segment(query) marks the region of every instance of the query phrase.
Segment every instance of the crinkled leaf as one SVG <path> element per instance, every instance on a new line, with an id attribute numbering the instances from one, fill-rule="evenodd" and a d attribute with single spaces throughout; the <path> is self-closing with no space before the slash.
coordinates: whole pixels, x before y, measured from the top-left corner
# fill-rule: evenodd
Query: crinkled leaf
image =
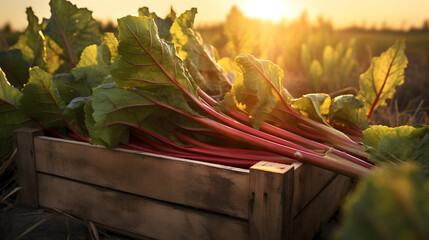
<path id="1" fill-rule="evenodd" d="M 53 40 L 49 37 L 45 35 L 44 47 L 45 45 L 46 53 L 46 58 L 45 56 L 46 65 L 42 68 L 50 74 L 69 72 L 71 68 L 71 67 L 66 61 L 65 62 L 63 49 Z"/>
<path id="2" fill-rule="evenodd" d="M 27 62 L 24 58 L 20 50 L 16 49 L 12 49 L 10 50 L 0 51 L 0 67 L 6 75 L 8 81 L 15 87 L 19 89 L 22 89 L 24 85 L 28 82 L 29 75 L 28 70 L 29 66 Z"/>
<path id="3" fill-rule="evenodd" d="M 62 128 L 66 126 L 63 117 L 62 112 L 66 107 L 65 103 L 60 97 L 56 89 L 51 76 L 43 70 L 37 67 L 35 67 L 30 69 L 30 78 L 28 84 L 24 87 L 23 92 L 24 94 L 21 100 L 21 108 L 27 115 L 39 121 L 45 128 Z"/>
<path id="4" fill-rule="evenodd" d="M 342 95 L 334 98 L 331 103 L 329 110 L 329 122 L 339 125 L 351 128 L 358 127 L 361 129 L 365 129 L 369 126 L 366 120 L 366 116 L 363 102 L 352 95 Z"/>
<path id="5" fill-rule="evenodd" d="M 128 16 L 118 20 L 119 26 L 119 53 L 115 67 L 111 72 L 114 80 L 119 85 L 126 88 L 135 87 L 155 91 L 166 99 L 170 99 L 175 97 L 169 95 L 181 95 L 183 100 L 184 93 L 172 82 L 177 82 L 181 87 L 186 88 L 192 95 L 197 96 L 195 83 L 185 67 L 182 60 L 176 53 L 176 49 L 172 43 L 168 43 L 158 37 L 156 25 L 150 17 L 138 17 Z M 169 102 L 167 103 L 185 111 L 191 110 L 186 100 L 181 102 Z M 164 90 L 170 89 L 169 92 Z"/>
<path id="6" fill-rule="evenodd" d="M 80 61 L 77 65 L 72 71 L 73 76 L 78 79 L 85 79 L 86 83 L 92 88 L 97 86 L 102 83 L 104 78 L 110 73 L 109 69 L 110 57 L 111 59 L 109 48 L 105 45 L 98 45 L 93 44 L 85 48 L 82 53 Z"/>
<path id="7" fill-rule="evenodd" d="M 66 60 L 71 67 L 75 67 L 83 50 L 89 45 L 94 44 L 100 44 L 100 32 L 98 23 L 92 18 L 92 12 L 85 8 L 78 8 L 67 0 L 50 0 L 51 13 L 51 17 L 48 21 L 44 33 L 55 41 L 62 49 L 66 56 Z"/>
<path id="8" fill-rule="evenodd" d="M 231 91 L 226 94 L 223 102 L 220 104 L 227 108 L 234 106 L 246 111 L 249 115 L 253 127 L 258 128 L 262 124 L 269 113 L 272 112 L 277 103 L 279 102 L 280 98 L 267 79 L 281 92 L 283 92 L 283 88 L 282 83 L 284 76 L 283 70 L 277 65 L 270 61 L 257 59 L 251 55 L 245 54 L 241 54 L 236 58 L 236 62 L 240 67 L 243 73 L 243 78 L 236 79 L 232 88 Z"/>
<path id="9" fill-rule="evenodd" d="M 22 97 L 22 93 L 17 89 L 10 85 L 6 78 L 4 73 L 0 68 L 0 158 L 7 155 L 11 153 L 13 144 L 13 131 L 21 127 L 29 127 L 34 126 L 33 122 L 24 114 L 20 111 L 20 101 Z"/>
<path id="10" fill-rule="evenodd" d="M 132 91 L 121 88 L 114 83 L 107 83 L 99 86 L 95 88 L 92 97 L 92 107 L 86 106 L 87 115 L 92 109 L 92 119 L 87 117 L 87 124 L 88 130 L 91 136 L 91 140 L 93 144 L 105 145 L 107 147 L 111 148 L 120 143 L 128 144 L 129 132 L 131 127 L 128 124 L 139 126 L 144 121 L 146 117 L 152 113 L 156 109 L 152 106 L 152 102 Z"/>
<path id="11" fill-rule="evenodd" d="M 235 79 L 237 79 L 238 75 L 242 75 L 241 70 L 234 60 L 228 57 L 225 57 L 218 60 L 217 63 L 221 66 L 222 70 L 227 78 L 229 82 L 234 83 Z"/>
<path id="12" fill-rule="evenodd" d="M 405 41 L 399 41 L 378 57 L 373 58 L 369 69 L 365 73 L 361 74 L 359 82 L 360 90 L 358 94 L 358 98 L 365 102 L 365 107 L 367 111 L 368 120 L 372 113 L 377 107 L 386 105 L 386 100 L 392 99 L 395 93 L 395 88 L 398 86 L 403 84 L 404 80 L 404 72 L 407 65 L 408 61 L 405 55 Z"/>
<path id="13" fill-rule="evenodd" d="M 293 101 L 292 107 L 298 110 L 304 116 L 312 119 L 321 123 L 327 124 L 325 120 L 328 116 L 330 111 L 331 99 L 329 95 L 321 93 L 316 94 L 308 94 L 304 95 L 300 98 Z"/>
<path id="14" fill-rule="evenodd" d="M 422 139 L 420 141 L 411 157 L 413 160 L 420 163 L 424 166 L 428 166 L 429 164 L 429 135 L 427 132 Z M 429 171 L 427 170 L 424 171 L 427 177 L 429 177 Z"/>
<path id="15" fill-rule="evenodd" d="M 114 83 L 109 83 L 98 86 L 94 90 L 91 106 L 85 105 L 86 119 L 86 125 L 91 136 L 93 144 L 100 144 L 110 148 L 114 147 L 121 143 L 128 144 L 130 129 L 140 133 L 140 129 L 145 129 L 155 134 L 179 143 L 173 134 L 173 130 L 178 129 L 176 124 L 195 127 L 195 126 L 202 127 L 199 124 L 195 125 L 195 122 L 190 123 L 188 118 L 176 114 L 170 110 L 156 105 L 144 96 L 149 96 L 150 98 L 162 101 L 157 93 L 136 89 L 125 89 Z M 171 91 L 168 87 L 165 91 Z M 176 99 L 180 101 L 184 99 Z M 170 123 L 174 120 L 174 124 Z"/>
<path id="16" fill-rule="evenodd" d="M 65 103 L 65 104 L 69 104 L 74 98 L 81 97 L 86 97 L 91 95 L 91 89 L 87 84 L 82 78 L 78 79 L 74 78 L 72 74 L 70 73 L 61 73 L 63 74 L 58 74 L 53 77 L 54 84 L 61 98 Z"/>
<path id="17" fill-rule="evenodd" d="M 167 41 L 171 41 L 171 36 L 170 29 L 173 23 L 176 19 L 176 15 L 175 11 L 171 8 L 169 14 L 163 19 L 157 16 L 158 15 L 154 12 L 150 12 L 148 8 L 149 7 L 143 7 L 138 10 L 139 16 L 143 16 L 150 17 L 154 20 L 157 26 L 159 34 L 159 36 L 163 39 Z"/>
<path id="18" fill-rule="evenodd" d="M 91 139 L 91 143 L 94 144 L 98 145 L 109 146 L 105 142 L 99 139 L 95 139 L 91 137 L 93 136 L 97 136 L 98 133 L 97 132 L 95 128 L 95 121 L 93 117 L 94 110 L 92 106 L 92 98 L 86 102 L 84 106 L 84 112 L 85 116 L 84 120 L 85 122 L 85 126 Z"/>
<path id="19" fill-rule="evenodd" d="M 224 74 L 221 66 L 217 63 L 215 58 L 216 54 L 215 49 L 208 45 L 204 44 L 200 34 L 193 29 L 195 15 L 197 12 L 197 8 L 193 8 L 185 12 L 178 17 L 174 22 L 170 30 L 172 37 L 172 41 L 175 45 L 179 56 L 184 60 L 189 71 L 197 85 L 204 91 L 216 99 L 222 99 L 225 93 L 230 89 L 230 85 L 228 84 L 228 80 Z"/>
<path id="20" fill-rule="evenodd" d="M 13 49 L 17 49 L 21 50 L 23 56 L 30 66 L 42 66 L 45 64 L 44 57 L 44 50 L 45 52 L 43 35 L 41 31 L 42 27 L 39 24 L 39 19 L 35 16 L 31 7 L 26 9 L 28 24 L 27 28 L 23 34 L 19 38 L 17 43 L 10 48 Z"/>
<path id="21" fill-rule="evenodd" d="M 115 60 L 118 54 L 118 41 L 114 34 L 110 32 L 108 32 L 104 34 L 102 40 L 103 38 L 103 45 L 105 45 L 109 48 L 110 54 L 110 63 L 113 63 Z"/>
<path id="22" fill-rule="evenodd" d="M 373 126 L 363 131 L 363 142 L 366 146 L 370 147 L 377 152 L 370 151 L 370 159 L 380 164 L 387 164 L 408 161 L 415 161 L 419 159 L 413 159 L 413 154 L 418 147 L 421 140 L 429 131 L 428 126 L 422 126 L 416 127 L 408 126 L 404 126 L 393 128 L 376 125 L 378 126 Z M 424 162 L 419 162 L 429 169 L 429 163 L 427 160 Z"/>
<path id="23" fill-rule="evenodd" d="M 87 102 L 91 100 L 91 97 L 76 97 L 67 105 L 63 113 L 66 119 L 68 119 L 71 126 L 80 133 L 81 133 L 85 136 L 88 136 L 88 132 L 86 128 L 85 121 L 85 116 L 84 107 L 86 103 Z"/>
<path id="24" fill-rule="evenodd" d="M 420 166 L 413 164 L 402 164 L 396 168 L 379 169 L 373 173 L 373 175 L 360 182 L 356 190 L 347 200 L 344 206 L 344 214 L 342 226 L 337 234 L 335 239 L 339 240 L 382 239 L 429 239 L 429 209 L 427 206 L 427 199 L 429 199 L 429 180 L 425 179 Z"/>

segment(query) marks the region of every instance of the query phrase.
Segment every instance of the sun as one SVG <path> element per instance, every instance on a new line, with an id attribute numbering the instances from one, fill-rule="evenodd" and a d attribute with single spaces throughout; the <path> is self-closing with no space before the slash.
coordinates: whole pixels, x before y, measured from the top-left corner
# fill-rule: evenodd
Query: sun
<path id="1" fill-rule="evenodd" d="M 274 0 L 251 0 L 247 6 L 243 9 L 245 16 L 259 18 L 266 20 L 270 20 L 276 22 L 280 21 L 283 18 L 296 17 L 290 15 L 294 15 L 293 10 L 289 4 L 285 3 L 288 1 Z"/>

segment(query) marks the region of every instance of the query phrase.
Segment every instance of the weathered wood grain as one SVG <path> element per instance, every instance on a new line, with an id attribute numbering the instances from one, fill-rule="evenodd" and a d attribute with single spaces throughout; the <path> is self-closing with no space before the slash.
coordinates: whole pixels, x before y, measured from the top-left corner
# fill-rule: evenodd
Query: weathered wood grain
<path id="1" fill-rule="evenodd" d="M 292 209 L 293 209 L 292 215 L 293 214 L 294 218 L 298 212 L 305 206 L 318 194 L 322 191 L 325 187 L 336 175 L 335 173 L 321 168 L 306 164 L 298 163 L 291 164 L 295 167 L 294 182 L 293 205 Z"/>
<path id="2" fill-rule="evenodd" d="M 250 239 L 290 239 L 292 232 L 292 208 L 292 201 L 294 173 L 294 166 L 268 162 L 260 162 L 251 167 L 250 172 L 250 206 L 249 215 Z"/>
<path id="3" fill-rule="evenodd" d="M 39 129 L 31 128 L 20 128 L 15 131 L 14 135 L 14 139 L 16 146 L 18 150 L 15 159 L 17 165 L 18 173 L 18 184 L 22 188 L 19 193 L 19 200 L 21 204 L 28 206 L 34 207 L 38 207 L 37 190 L 37 182 L 35 166 L 34 154 L 35 152 L 33 139 L 37 136 L 43 135 L 43 130 Z"/>
<path id="4" fill-rule="evenodd" d="M 103 147 L 78 142 L 46 137 L 39 137 L 34 140 L 37 149 L 36 158 L 36 165 L 37 171 L 51 174 L 143 196 L 169 202 L 212 211 L 247 220 L 249 201 L 248 195 L 249 189 L 249 170 L 235 168 L 219 165 L 162 156 L 121 149 L 109 150 Z"/>
<path id="5" fill-rule="evenodd" d="M 320 231 L 322 227 L 342 204 L 347 194 L 352 187 L 354 182 L 354 180 L 346 176 L 337 174 L 327 186 L 316 196 L 312 200 L 309 204 L 304 207 L 293 220 L 293 239 L 301 240 L 312 239 L 315 234 Z"/>
<path id="6" fill-rule="evenodd" d="M 90 220 L 115 229 L 119 229 L 124 233 L 138 234 L 142 236 L 157 239 L 226 239 L 239 240 L 248 238 L 248 225 L 247 221 L 233 218 L 227 216 L 200 211 L 194 209 L 142 197 L 135 195 L 112 190 L 49 175 L 38 173 L 39 187 L 39 202 L 41 206 L 57 209 L 81 218 Z"/>

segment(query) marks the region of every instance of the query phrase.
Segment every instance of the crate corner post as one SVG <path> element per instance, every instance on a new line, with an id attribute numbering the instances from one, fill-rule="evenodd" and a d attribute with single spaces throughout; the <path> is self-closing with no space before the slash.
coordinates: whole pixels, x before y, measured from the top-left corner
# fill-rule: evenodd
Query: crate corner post
<path id="1" fill-rule="evenodd" d="M 294 167 L 290 165 L 261 161 L 250 168 L 250 180 L 249 196 L 250 200 L 249 209 L 249 239 L 292 239 L 292 206 L 294 187 Z"/>
<path id="2" fill-rule="evenodd" d="M 17 165 L 18 173 L 18 185 L 22 188 L 19 193 L 19 202 L 24 205 L 34 207 L 38 207 L 37 185 L 37 181 L 35 165 L 35 160 L 34 139 L 35 137 L 43 135 L 43 130 L 38 128 L 19 128 L 14 133 L 14 137 L 15 145 L 18 150 L 15 159 Z"/>

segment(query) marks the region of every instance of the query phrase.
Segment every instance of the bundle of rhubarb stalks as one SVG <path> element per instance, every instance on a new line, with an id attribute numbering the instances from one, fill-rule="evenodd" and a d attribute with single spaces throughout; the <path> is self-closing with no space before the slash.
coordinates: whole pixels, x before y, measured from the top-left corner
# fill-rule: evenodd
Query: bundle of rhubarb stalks
<path id="1" fill-rule="evenodd" d="M 88 142 L 110 148 L 118 147 L 159 154 L 247 168 L 260 161 L 270 161 L 288 164 L 297 161 L 314 165 L 340 173 L 355 177 L 363 176 L 369 173 L 374 164 L 368 161 L 368 154 L 362 149 L 362 129 L 367 126 L 365 96 L 342 95 L 332 99 L 326 94 L 309 94 L 296 99 L 289 94 L 284 85 L 284 74 L 282 69 L 272 62 L 258 59 L 248 54 L 238 55 L 235 59 L 227 58 L 218 59 L 216 51 L 212 46 L 205 44 L 193 27 L 196 9 L 187 10 L 177 18 L 174 11 L 164 19 L 144 8 L 139 9 L 139 16 L 127 16 L 118 20 L 119 36 L 109 33 L 101 35 L 90 11 L 78 8 L 65 0 L 51 0 L 52 17 L 40 23 L 31 8 L 27 9 L 29 25 L 17 44 L 5 52 L 15 61 L 14 67 L 1 65 L 3 71 L 0 76 L 2 90 L 1 103 L 5 110 L 1 113 L 11 122 L 5 125 L 10 133 L 18 127 L 39 125 L 48 135 Z M 399 42 L 385 53 L 394 53 L 392 63 L 402 77 L 405 60 L 403 55 L 404 43 Z M 14 75 L 18 70 L 28 75 Z M 380 66 L 375 64 L 371 71 Z"/>

